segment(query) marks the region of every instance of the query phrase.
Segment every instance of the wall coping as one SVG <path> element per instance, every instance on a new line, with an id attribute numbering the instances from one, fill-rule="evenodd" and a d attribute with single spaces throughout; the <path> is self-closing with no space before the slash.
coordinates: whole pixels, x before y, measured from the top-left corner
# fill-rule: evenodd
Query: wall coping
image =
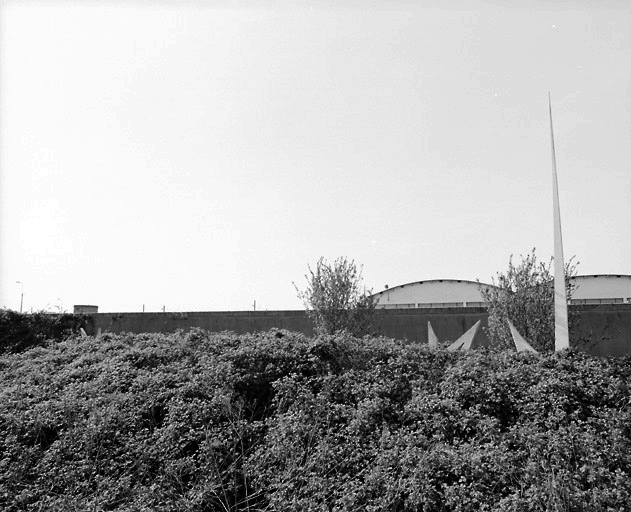
<path id="1" fill-rule="evenodd" d="M 194 317 L 274 317 L 282 316 L 297 317 L 306 315 L 306 310 L 281 310 L 247 311 L 204 311 L 182 312 L 114 312 L 84 313 L 85 316 L 102 317 L 127 317 L 160 316 L 179 318 Z M 451 314 L 484 314 L 489 312 L 486 307 L 477 306 L 472 307 L 430 308 L 414 308 L 390 309 L 380 308 L 375 311 L 378 316 L 411 315 L 425 316 Z M 570 305 L 569 309 L 580 311 L 631 311 L 631 304 L 623 303 L 621 304 L 580 304 Z"/>

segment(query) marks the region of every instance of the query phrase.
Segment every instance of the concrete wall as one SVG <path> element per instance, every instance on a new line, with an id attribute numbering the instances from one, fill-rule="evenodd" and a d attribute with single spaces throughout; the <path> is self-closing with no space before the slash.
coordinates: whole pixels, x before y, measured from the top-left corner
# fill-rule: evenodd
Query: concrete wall
<path id="1" fill-rule="evenodd" d="M 313 335 L 313 324 L 303 311 L 246 311 L 242 312 L 139 313 L 101 313 L 90 315 L 92 322 L 88 328 L 89 334 L 95 334 L 99 329 L 103 332 L 172 332 L 178 329 L 189 330 L 192 326 L 215 332 L 228 330 L 237 333 L 267 331 L 273 328 L 285 329 Z M 389 337 L 424 343 L 428 340 L 427 322 L 431 321 L 433 328 L 440 342 L 453 341 L 481 319 L 481 328 L 487 325 L 487 311 L 483 308 L 424 309 L 377 310 L 376 333 Z M 572 340 L 572 345 L 591 354 L 617 356 L 631 353 L 631 304 L 603 305 L 571 306 L 579 311 L 581 319 L 577 338 Z M 474 346 L 486 345 L 489 341 L 484 330 L 480 328 Z"/>
<path id="2" fill-rule="evenodd" d="M 569 340 L 579 349 L 595 355 L 616 356 L 631 354 L 631 304 L 601 304 L 595 305 L 570 306 L 580 311 L 580 322 L 578 326 L 578 340 Z"/>
<path id="3" fill-rule="evenodd" d="M 244 312 L 200 312 L 178 313 L 102 313 L 90 315 L 93 321 L 88 333 L 105 332 L 173 332 L 178 329 L 189 330 L 192 326 L 215 332 L 224 331 L 232 331 L 236 333 L 267 331 L 273 328 L 285 329 L 304 333 L 308 335 L 313 335 L 313 324 L 304 311 L 246 311 Z M 375 326 L 375 333 L 389 337 L 427 343 L 428 335 L 427 321 L 431 321 L 435 332 L 441 341 L 455 340 L 479 320 L 486 326 L 487 312 L 482 308 L 437 308 L 429 310 L 422 309 L 410 310 L 378 310 Z M 485 334 L 480 332 L 479 341 L 484 344 L 488 341 Z"/>
<path id="4" fill-rule="evenodd" d="M 240 334 L 250 332 L 268 331 L 273 328 L 302 332 L 308 335 L 313 334 L 313 327 L 311 322 L 304 311 L 242 311 L 235 312 L 140 313 L 101 313 L 90 315 L 92 322 L 89 334 L 94 334 L 99 331 L 116 333 L 125 332 L 173 332 L 179 329 L 188 330 L 192 327 L 196 327 L 213 332 L 230 331 Z"/>
<path id="5" fill-rule="evenodd" d="M 470 328 L 480 319 L 481 325 L 475 340 L 474 346 L 487 345 L 489 340 L 482 328 L 486 326 L 488 315 L 486 309 L 482 308 L 433 308 L 425 309 L 378 310 L 378 315 L 376 325 L 377 332 L 385 336 L 400 339 L 405 339 L 422 343 L 428 343 L 428 321 L 430 321 L 433 329 L 440 342 L 454 341 Z"/>

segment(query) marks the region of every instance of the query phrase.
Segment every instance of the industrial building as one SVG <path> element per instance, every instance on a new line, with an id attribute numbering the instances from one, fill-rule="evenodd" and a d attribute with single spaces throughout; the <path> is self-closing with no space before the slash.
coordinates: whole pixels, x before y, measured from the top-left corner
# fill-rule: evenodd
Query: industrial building
<path id="1" fill-rule="evenodd" d="M 475 307 L 482 307 L 486 305 L 479 288 L 494 288 L 492 284 L 466 280 L 442 279 L 435 279 L 408 283 L 389 288 L 374 294 L 378 308 L 391 309 Z M 599 274 L 575 276 L 572 280 L 575 286 L 571 304 L 614 304 L 631 303 L 631 275 L 621 275 Z"/>
<path id="2" fill-rule="evenodd" d="M 480 291 L 480 287 L 489 287 L 493 285 L 465 280 L 440 279 L 438 280 L 428 280 L 409 283 L 388 288 L 374 295 L 377 300 L 377 307 L 388 309 L 435 308 L 468 307 L 480 307 L 486 304 Z"/>
<path id="3" fill-rule="evenodd" d="M 586 275 L 576 276 L 572 279 L 576 287 L 571 300 L 571 304 L 608 304 L 631 303 L 631 275 L 623 275 L 601 274 L 599 275 Z"/>

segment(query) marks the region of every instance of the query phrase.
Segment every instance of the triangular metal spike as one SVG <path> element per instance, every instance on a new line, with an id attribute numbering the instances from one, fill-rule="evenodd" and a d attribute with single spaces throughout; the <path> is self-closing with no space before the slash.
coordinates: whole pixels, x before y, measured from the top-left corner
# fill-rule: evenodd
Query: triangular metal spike
<path id="1" fill-rule="evenodd" d="M 438 348 L 439 344 L 438 339 L 433 329 L 430 321 L 428 321 L 428 344 L 430 348 Z"/>
<path id="2" fill-rule="evenodd" d="M 529 352 L 538 353 L 530 344 L 517 330 L 509 319 L 507 319 L 508 324 L 517 352 Z"/>
<path id="3" fill-rule="evenodd" d="M 459 339 L 452 343 L 448 346 L 447 345 L 446 350 L 451 351 L 455 351 L 460 349 L 464 343 L 464 342 L 460 337 Z"/>
<path id="4" fill-rule="evenodd" d="M 465 339 L 465 340 L 461 349 L 467 351 L 472 348 L 472 344 L 474 340 L 480 326 L 481 322 L 479 319 L 468 331 L 460 337 Z"/>
<path id="5" fill-rule="evenodd" d="M 481 321 L 479 319 L 476 323 L 454 342 L 446 349 L 450 351 L 461 350 L 467 351 L 471 349 L 474 340 L 480 325 Z"/>

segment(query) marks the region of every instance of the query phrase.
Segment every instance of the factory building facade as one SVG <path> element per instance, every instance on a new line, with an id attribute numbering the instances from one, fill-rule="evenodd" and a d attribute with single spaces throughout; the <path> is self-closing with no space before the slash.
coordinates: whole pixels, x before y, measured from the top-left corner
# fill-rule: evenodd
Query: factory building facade
<path id="1" fill-rule="evenodd" d="M 436 308 L 469 307 L 483 307 L 487 305 L 480 290 L 486 288 L 494 288 L 492 284 L 466 280 L 441 279 L 407 283 L 386 289 L 374 294 L 378 308 L 391 309 Z M 621 275 L 599 274 L 575 276 L 573 280 L 575 287 L 571 302 L 573 304 L 616 304 L 631 303 L 631 275 Z"/>

